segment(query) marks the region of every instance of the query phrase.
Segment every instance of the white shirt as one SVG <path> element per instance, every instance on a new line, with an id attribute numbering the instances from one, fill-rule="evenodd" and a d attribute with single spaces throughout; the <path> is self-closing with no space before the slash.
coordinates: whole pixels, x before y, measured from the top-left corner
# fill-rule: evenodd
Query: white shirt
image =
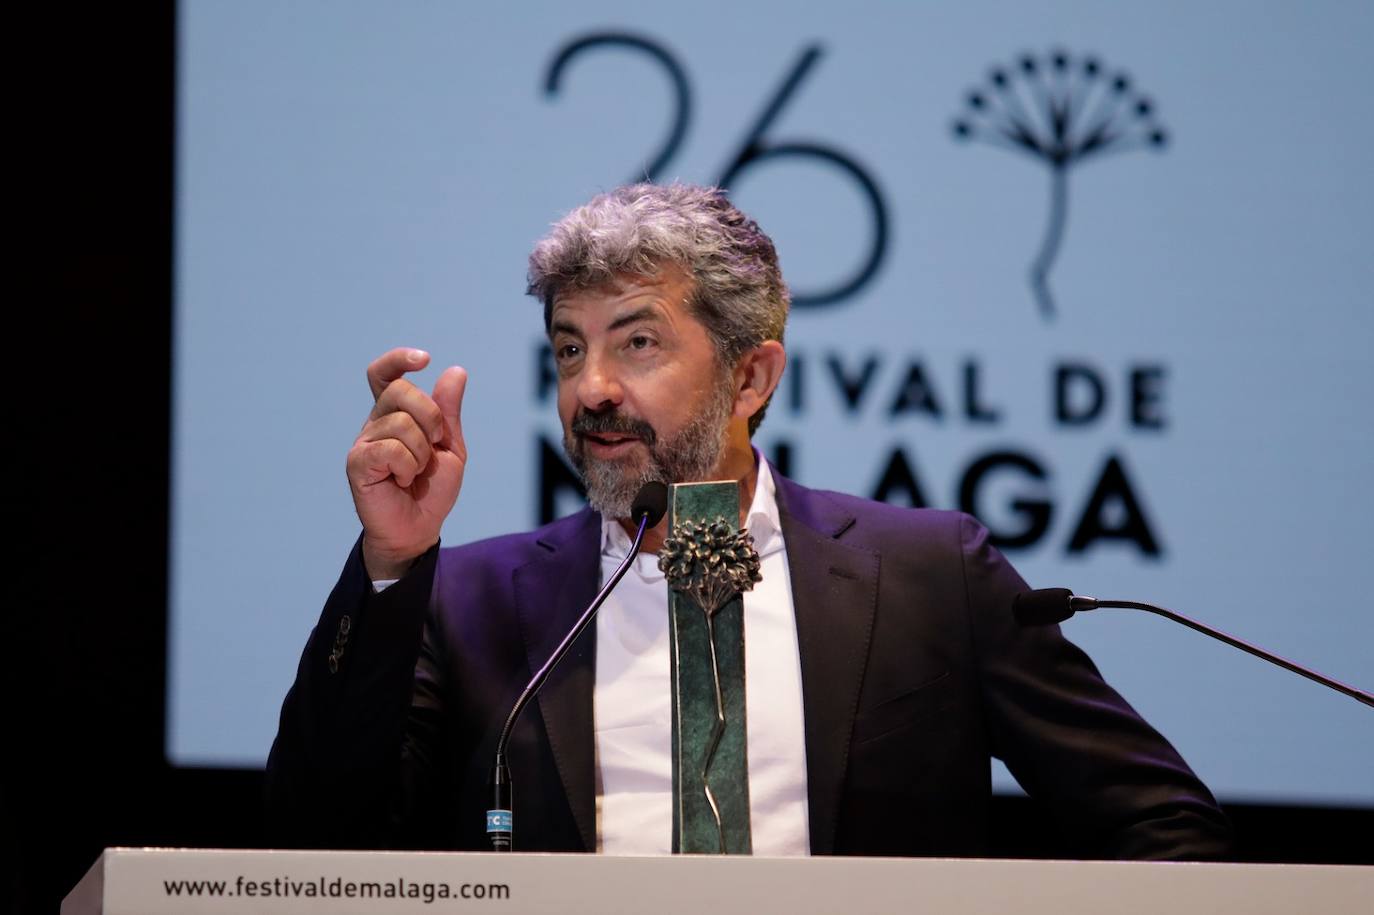
<path id="1" fill-rule="evenodd" d="M 596 771 L 597 851 L 620 855 L 671 853 L 672 785 L 668 593 L 664 574 L 657 569 L 657 554 L 641 554 L 598 612 L 594 704 Z M 758 456 L 758 479 L 746 523 L 760 557 L 762 580 L 744 596 L 747 745 L 752 848 L 755 855 L 807 855 L 810 851 L 801 674 L 790 579 L 771 472 L 767 462 Z M 604 582 L 624 558 L 632 541 L 618 522 L 603 521 L 601 578 Z"/>

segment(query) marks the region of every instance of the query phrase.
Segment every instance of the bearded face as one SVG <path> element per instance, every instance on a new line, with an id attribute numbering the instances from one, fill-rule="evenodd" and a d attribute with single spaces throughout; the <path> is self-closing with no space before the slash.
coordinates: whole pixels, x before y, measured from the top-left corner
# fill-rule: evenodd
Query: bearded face
<path id="1" fill-rule="evenodd" d="M 680 428 L 661 431 L 645 419 L 629 415 L 621 405 L 596 412 L 579 410 L 564 437 L 564 449 L 587 489 L 588 502 L 606 518 L 629 518 L 632 502 L 644 483 L 654 481 L 666 483 L 695 482 L 710 479 L 721 458 L 733 405 L 733 388 L 728 372 L 723 372 Z"/>

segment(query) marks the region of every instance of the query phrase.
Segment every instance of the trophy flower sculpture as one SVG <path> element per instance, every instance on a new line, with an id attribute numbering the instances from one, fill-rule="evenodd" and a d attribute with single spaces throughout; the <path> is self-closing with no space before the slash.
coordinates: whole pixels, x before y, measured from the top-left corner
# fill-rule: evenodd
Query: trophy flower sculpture
<path id="1" fill-rule="evenodd" d="M 715 616 L 737 595 L 752 589 L 755 583 L 761 581 L 760 558 L 747 531 L 737 530 L 721 516 L 712 521 L 688 519 L 675 524 L 659 555 L 659 566 L 670 588 L 687 596 L 704 615 L 707 630 L 715 708 L 715 718 L 702 761 L 700 775 L 706 799 L 712 814 L 721 852 L 726 848 L 725 831 L 716 797 L 712 791 L 709 778 L 712 763 L 726 728 L 725 706 L 715 642 Z"/>
<path id="2" fill-rule="evenodd" d="M 660 552 L 659 565 L 672 589 L 690 594 L 698 605 L 709 618 L 738 593 L 752 589 L 753 584 L 761 580 L 759 558 L 753 547 L 752 537 L 747 531 L 734 529 L 723 517 L 712 522 L 688 520 L 676 526 Z"/>
<path id="3" fill-rule="evenodd" d="M 1157 121 L 1153 103 L 1137 91 L 1126 73 L 1109 74 L 1094 56 L 1073 59 L 1066 51 L 1053 51 L 1041 58 L 1025 54 L 1011 68 L 993 67 L 984 86 L 967 93 L 964 113 L 954 121 L 953 132 L 959 140 L 975 140 L 1030 155 L 1049 166 L 1051 177 L 1050 214 L 1040 246 L 1030 268 L 1031 287 L 1044 318 L 1053 319 L 1056 308 L 1048 277 L 1062 241 L 1067 216 L 1069 167 L 1091 157 L 1142 148 L 1163 149 L 1169 137 Z"/>

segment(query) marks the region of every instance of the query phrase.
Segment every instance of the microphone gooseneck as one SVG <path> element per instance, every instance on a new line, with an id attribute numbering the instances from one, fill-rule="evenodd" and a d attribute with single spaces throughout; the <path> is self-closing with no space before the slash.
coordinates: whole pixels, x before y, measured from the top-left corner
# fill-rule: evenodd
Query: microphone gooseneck
<path id="1" fill-rule="evenodd" d="M 667 486 L 660 482 L 650 482 L 643 485 L 632 502 L 631 519 L 637 522 L 637 531 L 627 555 L 546 662 L 534 675 L 520 695 L 508 716 L 497 741 L 490 782 L 492 806 L 486 813 L 486 830 L 494 851 L 511 851 L 513 847 L 513 794 L 509 768 L 506 757 L 506 748 L 515 723 L 524 709 L 542 687 L 554 669 L 587 627 L 606 598 L 627 572 L 639 551 L 647 531 L 657 525 L 667 511 Z"/>
<path id="2" fill-rule="evenodd" d="M 1162 616 L 1353 698 L 1370 707 L 1374 707 L 1374 695 L 1326 676 L 1231 635 L 1166 608 L 1141 602 L 1118 600 L 1101 600 L 1091 597 L 1074 595 L 1069 589 L 1052 588 L 1022 592 L 1013 600 L 1013 613 L 1017 622 L 1023 626 L 1045 625 L 1066 620 L 1076 612 L 1102 608 L 1136 609 Z"/>

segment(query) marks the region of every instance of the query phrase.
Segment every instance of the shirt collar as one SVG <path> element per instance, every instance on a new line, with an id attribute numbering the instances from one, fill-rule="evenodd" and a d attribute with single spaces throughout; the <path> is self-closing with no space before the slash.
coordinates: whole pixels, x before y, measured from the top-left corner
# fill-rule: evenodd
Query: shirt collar
<path id="1" fill-rule="evenodd" d="M 776 497 L 776 486 L 768 461 L 754 448 L 757 473 L 755 489 L 745 524 L 754 541 L 755 548 L 761 558 L 784 549 L 782 532 Z M 617 520 L 602 517 L 602 556 L 620 561 L 626 555 L 633 541 Z M 635 558 L 634 569 L 645 580 L 664 577 L 657 567 L 658 554 L 641 554 Z"/>
<path id="2" fill-rule="evenodd" d="M 781 522 L 776 497 L 776 486 L 769 463 L 754 449 L 758 471 L 754 495 L 746 521 L 746 528 L 753 537 L 755 548 L 761 557 L 780 551 L 783 547 Z"/>

